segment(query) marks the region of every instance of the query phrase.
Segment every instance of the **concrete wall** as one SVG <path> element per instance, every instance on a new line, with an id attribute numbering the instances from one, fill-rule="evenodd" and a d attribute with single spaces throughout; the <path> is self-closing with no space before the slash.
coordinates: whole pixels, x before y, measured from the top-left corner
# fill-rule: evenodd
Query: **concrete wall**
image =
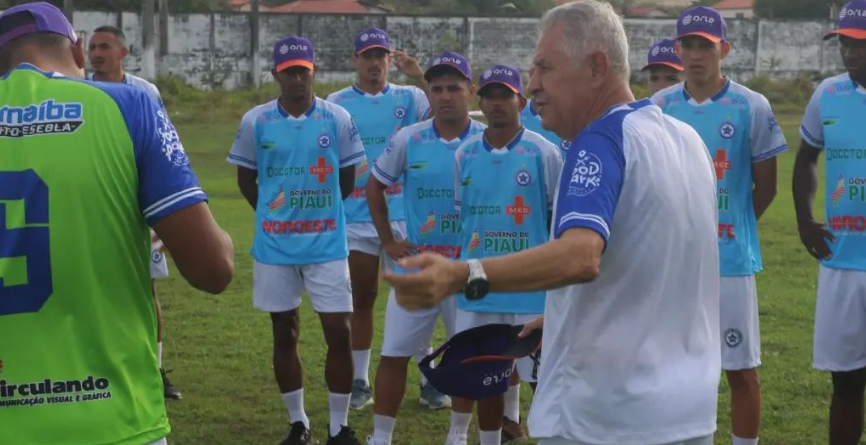
<path id="1" fill-rule="evenodd" d="M 529 18 L 431 17 L 393 16 L 261 14 L 258 55 L 261 66 L 260 81 L 269 82 L 272 44 L 284 35 L 299 34 L 310 39 L 316 47 L 320 80 L 350 80 L 354 76 L 350 61 L 355 33 L 365 28 L 377 25 L 389 31 L 394 46 L 416 56 L 424 64 L 440 51 L 453 50 L 467 54 L 476 70 L 497 63 L 511 64 L 525 71 L 530 66 L 534 50 L 538 20 Z M 139 14 L 78 11 L 74 14 L 74 27 L 86 36 L 99 25 L 110 24 L 122 27 L 132 48 L 126 69 L 149 78 L 159 74 L 169 74 L 181 77 L 194 86 L 232 88 L 252 83 L 251 28 L 248 15 L 243 13 L 185 14 L 170 15 L 168 26 L 168 54 L 157 55 L 156 68 L 151 73 L 142 62 L 142 24 Z M 729 36 L 733 49 L 725 64 L 725 69 L 734 79 L 743 81 L 760 73 L 790 78 L 802 72 L 837 72 L 843 70 L 836 41 L 822 42 L 821 36 L 833 26 L 830 22 L 728 20 Z M 653 41 L 674 34 L 675 21 L 671 19 L 626 19 L 625 24 L 631 48 L 630 62 L 634 72 L 645 64 L 646 51 Z M 154 48 L 159 48 L 159 34 Z"/>

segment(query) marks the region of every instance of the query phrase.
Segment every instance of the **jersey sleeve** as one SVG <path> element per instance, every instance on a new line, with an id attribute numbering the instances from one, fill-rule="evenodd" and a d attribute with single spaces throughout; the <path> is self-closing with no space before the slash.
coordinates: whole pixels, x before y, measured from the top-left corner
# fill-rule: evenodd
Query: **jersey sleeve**
<path id="1" fill-rule="evenodd" d="M 157 102 L 160 107 L 164 108 L 165 106 L 163 101 L 159 90 L 154 84 L 150 83 L 148 83 L 148 87 L 147 88 L 156 102 Z"/>
<path id="2" fill-rule="evenodd" d="M 343 168 L 361 163 L 365 158 L 365 151 L 356 126 L 353 119 L 345 109 L 339 108 L 335 113 L 337 132 L 337 137 L 339 145 L 340 168 Z"/>
<path id="3" fill-rule="evenodd" d="M 256 156 L 256 134 L 255 125 L 257 118 L 257 114 L 252 110 L 243 115 L 241 122 L 228 156 L 227 161 L 232 164 L 249 169 L 257 169 Z"/>
<path id="4" fill-rule="evenodd" d="M 198 179 L 191 169 L 189 161 L 175 128 L 165 110 L 144 91 L 136 90 L 136 94 L 121 93 L 121 97 L 115 97 L 126 122 L 133 144 L 139 179 L 138 199 L 141 210 L 148 224 L 152 225 L 164 217 L 190 206 L 207 200 L 207 196 L 200 187 Z"/>
<path id="5" fill-rule="evenodd" d="M 426 120 L 431 111 L 431 109 L 427 95 L 423 90 L 417 87 L 412 87 L 412 96 L 415 113 L 418 122 Z M 417 122 L 407 122 L 403 125 L 410 125 Z"/>
<path id="6" fill-rule="evenodd" d="M 752 162 L 759 162 L 779 155 L 787 150 L 787 142 L 768 101 L 763 95 L 756 95 L 752 105 L 751 140 L 751 150 Z"/>
<path id="7" fill-rule="evenodd" d="M 373 167 L 372 174 L 378 181 L 387 186 L 391 186 L 395 184 L 404 173 L 406 165 L 406 152 L 407 146 L 411 132 L 406 129 L 402 129 L 393 137 L 384 151 L 377 159 Z"/>
<path id="8" fill-rule="evenodd" d="M 824 141 L 823 126 L 821 121 L 819 105 L 823 90 L 824 85 L 822 83 L 813 94 L 806 107 L 800 127 L 800 133 L 802 140 L 814 148 L 824 149 Z"/>
<path id="9" fill-rule="evenodd" d="M 542 149 L 543 162 L 545 175 L 545 191 L 547 198 L 548 210 L 552 209 L 554 203 L 556 190 L 563 166 L 563 160 L 559 148 L 552 143 Z"/>
<path id="10" fill-rule="evenodd" d="M 554 221 L 554 236 L 559 239 L 565 231 L 574 228 L 586 228 L 598 232 L 606 242 L 610 235 L 610 229 L 618 202 L 624 178 L 625 160 L 622 147 L 608 136 L 595 132 L 589 132 L 580 135 L 572 145 L 570 154 L 559 183 L 559 193 Z"/>

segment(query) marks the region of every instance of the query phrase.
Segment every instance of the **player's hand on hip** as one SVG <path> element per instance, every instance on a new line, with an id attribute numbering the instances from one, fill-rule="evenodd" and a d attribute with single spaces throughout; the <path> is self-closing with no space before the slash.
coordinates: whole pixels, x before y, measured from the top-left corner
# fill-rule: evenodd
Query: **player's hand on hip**
<path id="1" fill-rule="evenodd" d="M 519 338 L 524 338 L 529 335 L 534 331 L 543 329 L 544 320 L 544 316 L 539 316 L 539 317 L 527 323 L 523 327 L 523 329 L 518 335 Z"/>
<path id="2" fill-rule="evenodd" d="M 418 60 L 402 51 L 394 50 L 392 53 L 392 60 L 394 61 L 394 65 L 405 75 L 414 79 L 423 79 L 424 73 L 420 66 Z"/>
<path id="3" fill-rule="evenodd" d="M 830 259 L 833 255 L 827 241 L 835 242 L 835 237 L 829 232 L 824 224 L 813 220 L 800 222 L 798 228 L 801 241 L 811 255 L 817 259 L 822 260 Z"/>
<path id="4" fill-rule="evenodd" d="M 384 243 L 382 247 L 388 256 L 395 260 L 410 256 L 415 252 L 415 245 L 406 240 Z"/>
<path id="5" fill-rule="evenodd" d="M 438 254 L 425 253 L 399 260 L 398 265 L 407 270 L 417 269 L 415 273 L 401 274 L 395 274 L 389 271 L 384 273 L 382 277 L 394 287 L 397 303 L 408 310 L 431 308 L 452 295 L 461 291 L 469 276 L 468 266 L 463 262 L 454 262 Z"/>

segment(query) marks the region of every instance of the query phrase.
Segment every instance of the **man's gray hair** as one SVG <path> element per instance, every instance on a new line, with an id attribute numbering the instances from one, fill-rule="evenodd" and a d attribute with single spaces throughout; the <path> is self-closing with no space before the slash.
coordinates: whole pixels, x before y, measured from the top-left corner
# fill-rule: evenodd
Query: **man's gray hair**
<path id="1" fill-rule="evenodd" d="M 596 0 L 580 0 L 564 4 L 550 10 L 542 17 L 540 27 L 541 32 L 559 24 L 563 25 L 563 38 L 561 42 L 561 49 L 576 63 L 593 52 L 600 51 L 607 54 L 612 70 L 627 80 L 630 73 L 628 58 L 629 47 L 624 27 L 619 17 L 609 3 Z"/>

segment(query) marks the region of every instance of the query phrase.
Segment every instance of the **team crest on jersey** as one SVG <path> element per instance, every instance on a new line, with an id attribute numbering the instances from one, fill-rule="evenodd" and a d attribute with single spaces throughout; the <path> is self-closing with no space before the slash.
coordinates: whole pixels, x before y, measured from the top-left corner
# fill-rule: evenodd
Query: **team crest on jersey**
<path id="1" fill-rule="evenodd" d="M 525 187 L 530 184 L 532 179 L 529 171 L 525 169 L 521 169 L 516 173 L 515 178 L 516 183 L 520 186 Z"/>
<path id="2" fill-rule="evenodd" d="M 163 259 L 163 254 L 158 250 L 152 250 L 151 253 L 151 259 L 152 263 L 157 264 L 161 263 Z"/>
<path id="3" fill-rule="evenodd" d="M 395 108 L 394 112 L 394 116 L 399 119 L 403 119 L 405 117 L 406 113 L 406 109 L 399 106 Z"/>
<path id="4" fill-rule="evenodd" d="M 318 145 L 322 148 L 326 148 L 330 147 L 331 143 L 331 141 L 330 137 L 326 134 L 323 134 L 319 136 L 318 141 Z"/>
<path id="5" fill-rule="evenodd" d="M 739 330 L 732 328 L 726 330 L 724 335 L 724 339 L 729 348 L 735 348 L 741 344 L 743 340 L 743 335 Z"/>
<path id="6" fill-rule="evenodd" d="M 563 151 L 568 152 L 571 147 L 572 142 L 567 140 L 562 140 L 560 144 L 560 149 Z"/>
<path id="7" fill-rule="evenodd" d="M 189 160 L 181 143 L 177 131 L 164 110 L 157 110 L 157 130 L 162 142 L 162 150 L 168 161 L 177 166 L 184 166 L 189 164 Z"/>
<path id="8" fill-rule="evenodd" d="M 567 193 L 568 196 L 574 195 L 580 197 L 586 196 L 595 191 L 601 184 L 603 169 L 602 162 L 594 153 L 590 153 L 585 150 L 581 150 L 577 154 L 574 167 L 572 171 Z"/>
<path id="9" fill-rule="evenodd" d="M 729 139 L 733 138 L 736 133 L 736 128 L 732 122 L 725 122 L 720 126 L 719 131 L 720 136 L 724 139 Z"/>

